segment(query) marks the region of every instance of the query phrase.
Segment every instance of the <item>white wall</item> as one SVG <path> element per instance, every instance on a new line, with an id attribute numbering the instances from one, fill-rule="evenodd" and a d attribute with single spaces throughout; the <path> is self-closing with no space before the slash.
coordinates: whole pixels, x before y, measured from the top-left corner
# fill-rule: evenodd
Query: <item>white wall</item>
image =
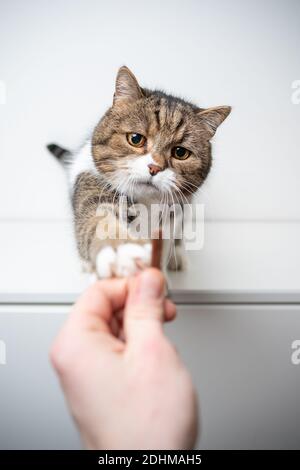
<path id="1" fill-rule="evenodd" d="M 299 29 L 300 5 L 297 0 L 256 0 L 252 1 L 226 0 L 146 1 L 47 0 L 1 0 L 0 5 L 0 78 L 7 87 L 7 102 L 0 106 L 0 153 L 1 161 L 0 184 L 0 218 L 36 218 L 41 219 L 66 218 L 68 211 L 64 177 L 60 168 L 43 147 L 52 140 L 75 148 L 111 102 L 116 71 L 121 64 L 128 64 L 143 85 L 162 88 L 193 100 L 201 106 L 228 104 L 233 106 L 232 114 L 216 135 L 214 168 L 200 196 L 206 205 L 206 214 L 209 219 L 225 220 L 291 220 L 300 219 L 300 157 L 300 106 L 291 103 L 292 82 L 300 78 Z"/>

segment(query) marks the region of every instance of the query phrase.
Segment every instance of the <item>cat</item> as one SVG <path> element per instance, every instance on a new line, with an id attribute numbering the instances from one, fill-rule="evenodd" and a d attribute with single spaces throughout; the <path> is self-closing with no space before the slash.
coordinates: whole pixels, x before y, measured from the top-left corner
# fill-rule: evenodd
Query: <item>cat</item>
<path id="1" fill-rule="evenodd" d="M 157 90 L 153 91 L 141 87 L 133 74 L 126 66 L 122 66 L 117 73 L 114 96 L 112 105 L 97 124 L 91 136 L 78 151 L 73 153 L 55 144 L 50 144 L 46 147 L 62 162 L 67 171 L 73 210 L 78 251 L 87 271 L 95 273 L 99 279 L 132 275 L 142 268 L 150 265 L 151 253 L 150 236 L 142 238 L 131 235 L 127 228 L 136 217 L 135 204 L 144 204 L 148 209 L 155 204 L 162 204 L 169 208 L 177 202 L 182 205 L 185 201 L 190 201 L 192 196 L 204 182 L 210 170 L 212 158 L 210 141 L 219 126 L 230 113 L 232 107 L 224 106 L 203 109 L 185 100 Z M 179 239 L 170 240 L 167 258 L 168 269 L 183 269 L 184 262 Z M 112 227 L 117 227 L 116 236 L 110 236 Z M 125 218 L 121 208 L 125 206 Z M 127 237 L 122 237 L 124 228 Z"/>

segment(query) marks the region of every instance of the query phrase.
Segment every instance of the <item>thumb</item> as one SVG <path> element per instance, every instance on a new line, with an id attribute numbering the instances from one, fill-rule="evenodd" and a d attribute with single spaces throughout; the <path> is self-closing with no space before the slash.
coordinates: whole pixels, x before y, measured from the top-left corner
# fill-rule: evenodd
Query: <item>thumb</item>
<path id="1" fill-rule="evenodd" d="M 164 316 L 165 280 L 163 275 L 159 269 L 150 268 L 141 272 L 141 273 L 130 279 L 128 287 L 128 295 L 125 309 L 124 322 L 124 326 L 126 341 L 131 342 L 137 342 L 148 336 L 162 332 L 162 325 Z"/>

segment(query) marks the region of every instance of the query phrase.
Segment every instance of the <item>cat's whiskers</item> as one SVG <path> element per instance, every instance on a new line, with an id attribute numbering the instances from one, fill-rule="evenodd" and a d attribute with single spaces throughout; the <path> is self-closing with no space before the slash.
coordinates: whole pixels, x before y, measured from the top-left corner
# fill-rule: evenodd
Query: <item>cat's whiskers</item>
<path id="1" fill-rule="evenodd" d="M 181 183 L 181 188 L 190 196 L 188 197 L 192 197 L 196 195 L 197 193 L 197 191 L 194 191 L 189 188 L 185 183 Z M 182 190 L 181 192 L 186 198 L 186 196 L 183 192 Z"/>
<path id="2" fill-rule="evenodd" d="M 176 186 L 174 187 L 175 191 L 177 191 L 179 196 L 181 199 L 183 205 L 185 205 L 184 199 L 185 200 L 187 204 L 190 207 L 188 208 L 192 208 L 192 206 L 189 200 L 188 199 L 178 186 Z"/>
<path id="3" fill-rule="evenodd" d="M 170 193 L 170 188 L 168 187 L 163 193 L 163 206 L 161 216 L 161 222 L 163 227 L 166 220 L 165 217 L 165 209 L 168 207 L 170 207 L 169 200 L 168 198 Z M 171 251 L 169 251 L 168 256 L 166 260 L 166 265 L 167 265 L 170 259 L 172 254 Z M 170 217 L 170 213 L 166 213 L 166 217 Z M 172 245 L 170 243 L 170 250 L 172 249 Z"/>
<path id="4" fill-rule="evenodd" d="M 196 194 L 199 189 L 199 187 L 196 191 L 188 184 L 190 183 L 185 182 L 181 182 L 179 186 L 180 187 L 187 191 L 187 193 L 192 195 Z"/>
<path id="5" fill-rule="evenodd" d="M 133 198 L 134 192 L 135 182 L 135 178 L 130 175 L 129 178 L 129 183 L 128 181 L 129 186 L 128 191 L 128 196 L 130 199 L 131 204 L 135 211 L 135 202 Z"/>
<path id="6" fill-rule="evenodd" d="M 117 195 L 122 196 L 123 194 L 124 185 L 126 185 L 126 183 L 127 175 L 126 175 L 120 180 L 119 176 L 113 175 L 111 178 L 112 184 L 116 187 L 113 189 L 115 189 L 112 203 L 113 205 L 115 204 L 115 200 Z M 115 182 L 116 179 L 118 179 L 119 180 Z"/>
<path id="7" fill-rule="evenodd" d="M 203 190 L 201 186 L 197 186 L 188 180 L 187 180 L 182 184 L 188 185 L 190 190 L 192 185 L 194 188 L 195 186 L 196 190 L 195 192 L 192 192 L 192 194 L 196 194 L 198 191 L 201 196 L 202 197 L 209 202 L 210 198 L 207 193 L 207 192 Z M 187 190 L 186 187 L 185 189 Z"/>
<path id="8" fill-rule="evenodd" d="M 163 205 L 161 215 L 161 222 L 163 225 L 164 221 L 165 211 L 169 206 L 168 196 L 168 192 L 163 192 Z"/>
<path id="9" fill-rule="evenodd" d="M 133 175 L 131 178 L 131 183 L 130 188 L 131 192 L 130 196 L 131 202 L 133 205 L 134 206 L 135 206 L 134 195 L 135 189 L 137 182 L 135 177 Z"/>
<path id="10" fill-rule="evenodd" d="M 168 258 L 167 263 L 168 263 L 172 255 L 172 248 L 175 261 L 176 268 L 177 270 L 177 260 L 176 253 L 175 240 L 176 232 L 175 234 L 177 223 L 176 216 L 175 203 L 172 191 L 170 190 L 170 194 L 172 201 L 172 206 L 174 207 L 173 214 L 173 236 L 170 244 L 171 248 Z"/>
<path id="11" fill-rule="evenodd" d="M 189 185 L 194 187 L 194 189 L 195 187 L 197 191 L 199 188 L 200 187 L 196 185 L 188 180 L 185 180 L 184 183 L 188 183 Z"/>
<path id="12" fill-rule="evenodd" d="M 180 200 L 177 196 L 177 193 L 175 192 L 173 193 L 175 200 L 176 198 L 177 204 L 179 204 L 181 206 L 183 205 L 183 201 L 180 194 L 178 194 L 178 195 L 180 198 Z"/>

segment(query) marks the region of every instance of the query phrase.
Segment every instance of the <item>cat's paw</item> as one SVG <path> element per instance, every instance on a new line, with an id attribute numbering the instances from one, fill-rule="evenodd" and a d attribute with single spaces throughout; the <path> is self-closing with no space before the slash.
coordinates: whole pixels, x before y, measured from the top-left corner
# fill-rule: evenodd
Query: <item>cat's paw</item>
<path id="1" fill-rule="evenodd" d="M 134 243 L 125 243 L 118 246 L 116 250 L 109 246 L 102 248 L 97 255 L 96 262 L 96 266 L 97 274 L 100 279 L 110 278 L 115 276 L 120 277 L 124 277 L 132 275 L 144 268 L 150 266 L 151 260 L 151 244 L 149 243 L 144 244 Z"/>
<path id="2" fill-rule="evenodd" d="M 116 276 L 121 277 L 129 276 L 134 274 L 140 270 L 150 266 L 151 260 L 151 244 L 149 243 L 144 244 L 132 243 L 124 243 L 126 244 L 119 245 L 117 249 L 116 270 Z"/>
<path id="3" fill-rule="evenodd" d="M 100 279 L 104 279 L 113 277 L 115 273 L 114 272 L 115 267 L 117 255 L 115 250 L 110 246 L 106 246 L 99 251 L 96 258 L 96 268 L 97 274 Z"/>

